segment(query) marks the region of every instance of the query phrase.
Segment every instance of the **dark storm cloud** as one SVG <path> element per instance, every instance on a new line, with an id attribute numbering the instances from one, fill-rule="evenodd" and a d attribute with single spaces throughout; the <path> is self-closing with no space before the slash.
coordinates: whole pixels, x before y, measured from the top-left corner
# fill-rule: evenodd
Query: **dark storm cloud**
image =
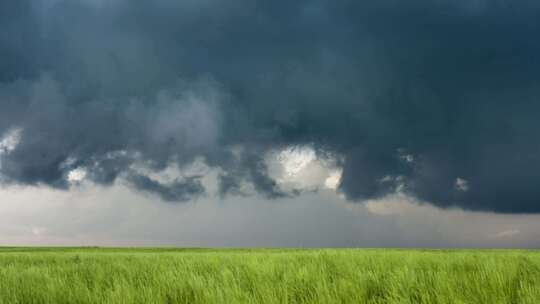
<path id="1" fill-rule="evenodd" d="M 29 1 L 2 1 L 0 4 L 0 56 L 3 60 L 0 60 L 0 81 L 3 82 L 11 81 L 23 77 L 29 77 L 33 75 L 36 69 L 40 64 L 38 58 L 40 55 L 37 51 L 37 46 L 40 44 L 39 37 L 35 35 L 35 31 L 38 30 L 38 23 Z"/>
<path id="2" fill-rule="evenodd" d="M 191 177 L 184 180 L 178 179 L 171 183 L 165 184 L 143 175 L 131 173 L 127 179 L 130 182 L 138 189 L 144 191 L 159 195 L 164 201 L 175 202 L 183 202 L 188 201 L 201 195 L 205 192 L 204 188 L 200 181 L 200 177 Z"/>
<path id="3" fill-rule="evenodd" d="M 516 213 L 540 211 L 540 144 L 539 131 L 540 31 L 540 5 L 535 1 L 445 1 L 294 1 L 170 1 L 95 1 L 1 1 L 0 62 L 0 133 L 16 127 L 22 130 L 20 144 L 11 152 L 1 156 L 1 171 L 5 182 L 68 187 L 67 172 L 79 166 L 87 168 L 89 178 L 105 185 L 128 173 L 133 162 L 142 161 L 158 171 L 173 162 L 183 166 L 202 156 L 210 166 L 222 169 L 221 193 L 238 192 L 241 182 L 251 182 L 257 190 L 269 197 L 287 196 L 268 175 L 262 158 L 266 150 L 304 143 L 342 157 L 343 175 L 340 188 L 349 199 L 357 201 L 379 197 L 399 189 L 437 206 Z M 200 191 L 176 191 L 143 176 L 131 180 L 134 186 L 160 193 L 163 197 L 187 199 Z M 239 156 L 224 147 L 240 147 Z"/>

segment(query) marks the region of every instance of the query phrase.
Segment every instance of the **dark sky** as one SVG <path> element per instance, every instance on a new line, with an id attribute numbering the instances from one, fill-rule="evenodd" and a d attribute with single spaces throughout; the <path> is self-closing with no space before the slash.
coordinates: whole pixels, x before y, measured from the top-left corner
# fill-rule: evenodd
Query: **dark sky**
<path id="1" fill-rule="evenodd" d="M 191 201 L 209 194 L 204 174 L 182 171 L 200 159 L 215 173 L 218 197 L 245 196 L 245 184 L 253 188 L 256 196 L 271 200 L 292 200 L 318 188 L 284 188 L 266 160 L 270 152 L 309 145 L 321 162 L 333 162 L 342 172 L 337 191 L 355 205 L 398 193 L 437 207 L 501 213 L 539 213 L 540 205 L 540 2 L 529 0 L 396 0 L 366 1 L 150 0 L 78 1 L 56 0 L 0 0 L 0 135 L 5 136 L 0 151 L 0 182 L 6 186 L 41 187 L 68 190 L 78 186 L 69 179 L 74 170 L 85 170 L 84 181 L 105 187 L 121 180 L 134 189 L 172 203 Z M 176 165 L 183 173 L 166 183 L 154 175 Z"/>

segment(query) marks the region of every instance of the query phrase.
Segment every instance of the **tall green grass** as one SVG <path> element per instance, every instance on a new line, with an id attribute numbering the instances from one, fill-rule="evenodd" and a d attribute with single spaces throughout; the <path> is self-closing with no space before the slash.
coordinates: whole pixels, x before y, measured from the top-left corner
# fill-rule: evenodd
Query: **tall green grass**
<path id="1" fill-rule="evenodd" d="M 540 304 L 540 253 L 532 251 L 430 250 L 329 249 L 319 250 L 223 250 L 121 249 L 1 248 L 0 253 L 0 303 L 300 303 L 527 303 Z"/>

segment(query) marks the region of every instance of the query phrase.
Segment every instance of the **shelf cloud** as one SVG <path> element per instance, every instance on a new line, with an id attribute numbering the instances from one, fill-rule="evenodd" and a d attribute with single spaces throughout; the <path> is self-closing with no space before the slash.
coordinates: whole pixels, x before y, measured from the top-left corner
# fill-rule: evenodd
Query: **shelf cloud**
<path id="1" fill-rule="evenodd" d="M 45 186 L 67 190 L 82 179 L 107 186 L 122 178 L 134 188 L 155 194 L 168 201 L 189 201 L 205 194 L 202 176 L 186 174 L 166 183 L 134 170 L 141 165 L 156 173 L 172 165 L 182 169 L 200 159 L 216 172 L 220 195 L 238 194 L 246 184 L 265 197 L 273 199 L 295 197 L 300 189 L 286 189 L 272 173 L 266 157 L 276 151 L 305 151 L 290 155 L 294 168 L 314 159 L 332 163 L 332 176 L 326 176 L 326 186 L 342 193 L 350 201 L 360 203 L 398 193 L 435 206 L 507 213 L 540 213 L 540 39 L 540 2 L 524 0 L 471 0 L 353 1 L 308 0 L 296 1 L 221 0 L 185 1 L 160 0 L 114 1 L 21 0 L 0 2 L 0 181 L 5 184 Z"/>

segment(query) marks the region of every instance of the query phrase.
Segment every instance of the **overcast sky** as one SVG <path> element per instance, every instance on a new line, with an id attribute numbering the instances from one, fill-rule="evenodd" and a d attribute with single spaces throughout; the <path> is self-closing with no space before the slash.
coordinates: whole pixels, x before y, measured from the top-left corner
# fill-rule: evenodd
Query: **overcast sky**
<path id="1" fill-rule="evenodd" d="M 157 0 L 0 0 L 0 245 L 107 245 L 377 247 L 540 247 L 540 239 L 540 33 L 540 2 L 531 0 L 410 0 L 359 1 Z"/>

